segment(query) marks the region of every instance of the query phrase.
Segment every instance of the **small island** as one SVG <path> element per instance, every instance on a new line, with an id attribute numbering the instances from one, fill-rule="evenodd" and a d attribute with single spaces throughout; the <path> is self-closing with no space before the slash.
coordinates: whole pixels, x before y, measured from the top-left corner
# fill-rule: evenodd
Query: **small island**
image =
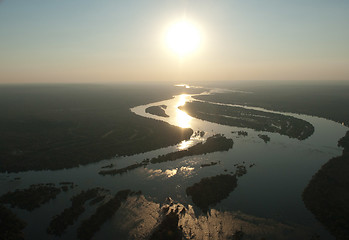
<path id="1" fill-rule="evenodd" d="M 123 168 L 117 169 L 103 170 L 98 173 L 101 175 L 111 175 L 122 174 L 135 169 L 140 167 L 148 165 L 149 161 L 149 159 L 145 159 L 147 160 L 144 160 L 140 163 L 136 163 Z"/>
<path id="2" fill-rule="evenodd" d="M 262 139 L 265 143 L 268 143 L 270 141 L 270 137 L 267 135 L 262 134 L 258 134 L 258 137 Z"/>
<path id="3" fill-rule="evenodd" d="M 5 194 L 0 197 L 0 203 L 5 204 L 9 204 L 13 207 L 18 207 L 30 211 L 35 210 L 33 209 L 38 208 L 52 199 L 55 199 L 57 195 L 61 192 L 61 188 L 55 187 L 54 183 L 48 183 L 46 184 L 38 184 L 32 185 L 26 189 L 17 189 L 11 193 L 11 191 Z"/>
<path id="4" fill-rule="evenodd" d="M 207 138 L 207 140 L 203 143 L 199 143 L 191 147 L 186 150 L 183 150 L 162 155 L 159 156 L 150 160 L 151 163 L 157 163 L 169 161 L 173 161 L 187 156 L 200 155 L 214 152 L 223 151 L 227 151 L 233 147 L 233 140 L 225 137 L 222 135 L 218 134 Z"/>
<path id="5" fill-rule="evenodd" d="M 114 197 L 104 204 L 98 207 L 95 213 L 92 215 L 87 219 L 83 221 L 82 222 L 77 231 L 78 240 L 79 239 L 84 240 L 88 240 L 92 238 L 95 233 L 95 232 L 99 231 L 100 227 L 104 224 L 104 222 L 111 218 L 120 207 L 122 202 L 126 200 L 129 195 L 133 194 L 134 193 L 129 190 L 120 190 Z"/>
<path id="6" fill-rule="evenodd" d="M 210 162 L 212 163 L 202 164 L 201 165 L 202 168 L 205 167 L 213 166 L 218 164 L 218 162 Z"/>
<path id="7" fill-rule="evenodd" d="M 161 105 L 157 106 L 152 106 L 145 109 L 145 112 L 150 114 L 162 117 L 168 117 L 170 116 L 166 114 L 165 109 L 168 107 L 165 105 Z"/>
<path id="8" fill-rule="evenodd" d="M 104 175 L 111 175 L 122 174 L 140 167 L 146 166 L 150 163 L 154 164 L 169 161 L 174 161 L 181 158 L 189 156 L 200 155 L 214 152 L 223 151 L 227 151 L 233 147 L 233 140 L 225 137 L 225 136 L 218 134 L 208 138 L 204 143 L 201 142 L 187 149 L 169 153 L 164 155 L 160 155 L 151 159 L 146 159 L 139 163 L 136 163 L 120 169 L 116 169 L 104 170 L 100 171 L 99 174 Z"/>
<path id="9" fill-rule="evenodd" d="M 210 205 L 214 205 L 224 199 L 228 197 L 230 193 L 237 187 L 237 179 L 236 175 L 223 174 L 215 176 L 201 179 L 201 181 L 187 188 L 186 191 L 187 195 L 192 197 L 193 203 L 200 208 L 203 212 L 207 212 Z"/>
<path id="10" fill-rule="evenodd" d="M 58 236 L 61 236 L 69 225 L 73 225 L 78 218 L 85 210 L 84 204 L 91 199 L 91 203 L 96 203 L 104 199 L 106 190 L 101 188 L 94 188 L 83 191 L 76 195 L 71 198 L 72 205 L 68 208 L 64 209 L 60 214 L 53 217 L 47 230 L 47 233 Z"/>
<path id="11" fill-rule="evenodd" d="M 238 131 L 238 136 L 245 136 L 243 137 L 248 136 L 248 132 L 244 131 Z"/>

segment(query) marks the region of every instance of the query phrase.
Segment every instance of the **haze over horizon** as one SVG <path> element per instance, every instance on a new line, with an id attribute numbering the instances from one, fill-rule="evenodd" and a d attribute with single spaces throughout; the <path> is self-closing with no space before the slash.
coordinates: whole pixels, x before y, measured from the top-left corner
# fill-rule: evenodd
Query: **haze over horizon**
<path id="1" fill-rule="evenodd" d="M 19 0 L 2 0 L 0 4 L 0 83 L 109 83 L 140 81 L 187 82 L 195 81 L 236 80 L 320 80 L 349 81 L 349 28 L 348 1 L 327 1 L 323 0 L 299 1 L 254 0 L 242 1 L 138 1 L 127 2 L 121 1 L 62 0 L 58 1 L 36 0 L 31 1 Z M 170 25 L 184 18 L 194 24 L 200 34 L 200 43 L 196 49 L 181 58 L 173 52 L 166 43 L 166 33 Z"/>

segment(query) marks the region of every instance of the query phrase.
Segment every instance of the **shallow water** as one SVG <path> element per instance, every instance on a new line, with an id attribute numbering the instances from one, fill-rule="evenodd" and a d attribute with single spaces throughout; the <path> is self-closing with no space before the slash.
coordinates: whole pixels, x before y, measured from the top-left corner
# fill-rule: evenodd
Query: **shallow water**
<path id="1" fill-rule="evenodd" d="M 251 168 L 247 167 L 247 174 L 239 178 L 237 188 L 226 198 L 212 208 L 222 213 L 226 212 L 233 213 L 239 211 L 250 216 L 272 219 L 278 222 L 300 226 L 320 235 L 322 239 L 334 239 L 330 235 L 304 206 L 301 196 L 302 192 L 313 175 L 319 170 L 321 166 L 331 158 L 341 154 L 341 149 L 337 147 L 338 140 L 345 135 L 347 128 L 335 122 L 326 119 L 304 115 L 288 113 L 280 113 L 303 119 L 314 125 L 315 133 L 307 139 L 302 141 L 275 133 L 259 132 L 253 130 L 221 125 L 193 118 L 178 109 L 180 105 L 192 100 L 191 95 L 179 95 L 171 99 L 141 106 L 131 109 L 134 113 L 146 117 L 162 120 L 174 125 L 182 127 L 189 127 L 196 131 L 206 131 L 205 137 L 195 137 L 178 145 L 128 157 L 119 157 L 76 168 L 54 171 L 31 171 L 13 174 L 0 174 L 0 194 L 18 188 L 25 188 L 32 184 L 46 182 L 58 183 L 62 181 L 71 181 L 79 186 L 65 193 L 61 193 L 56 199 L 30 213 L 24 210 L 13 209 L 19 216 L 29 223 L 25 231 L 25 235 L 31 238 L 53 238 L 46 234 L 46 229 L 52 216 L 57 214 L 70 204 L 69 198 L 81 190 L 98 186 L 109 189 L 114 193 L 122 189 L 141 190 L 148 202 L 147 206 L 157 207 L 168 197 L 186 206 L 193 204 L 190 197 L 186 196 L 185 189 L 205 177 L 226 173 L 235 172 L 234 164 L 244 162 L 246 166 L 256 164 Z M 102 166 L 112 163 L 118 168 L 124 167 L 147 158 L 174 151 L 178 149 L 184 149 L 217 133 L 221 133 L 234 140 L 234 148 L 227 152 L 219 152 L 198 156 L 186 157 L 175 161 L 149 165 L 144 168 L 139 168 L 123 175 L 103 176 L 98 174 Z M 95 239 L 110 237 L 124 236 L 133 226 L 117 224 L 123 216 L 121 209 L 110 222 L 109 220 L 96 235 Z M 148 106 L 167 105 L 166 113 L 171 117 L 166 118 L 144 113 Z M 67 229 L 64 239 L 75 239 L 77 224 Z M 267 144 L 257 136 L 262 133 L 267 135 L 272 139 Z M 201 168 L 200 164 L 220 161 L 220 163 L 209 167 Z M 248 131 L 248 136 L 244 137 L 232 133 L 241 130 Z M 89 216 L 94 209 L 88 209 L 80 219 Z M 193 205 L 193 209 L 200 216 L 201 211 Z M 128 206 L 139 207 L 140 203 Z M 268 111 L 259 107 L 258 110 Z M 16 176 L 21 179 L 15 181 Z"/>

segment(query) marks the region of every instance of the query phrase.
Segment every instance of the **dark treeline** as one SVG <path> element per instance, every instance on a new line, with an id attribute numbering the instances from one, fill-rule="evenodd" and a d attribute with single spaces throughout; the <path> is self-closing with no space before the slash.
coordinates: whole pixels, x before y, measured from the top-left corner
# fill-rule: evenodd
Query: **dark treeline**
<path id="1" fill-rule="evenodd" d="M 145 86 L 128 86 L 68 85 L 40 85 L 36 86 L 0 86 L 0 135 L 0 171 L 6 171 L 13 172 L 30 170 L 55 169 L 69 168 L 113 157 L 117 155 L 130 155 L 144 152 L 176 144 L 185 139 L 189 139 L 192 133 L 192 129 L 184 129 L 170 125 L 164 122 L 138 116 L 130 111 L 131 107 L 168 98 L 176 93 L 181 93 L 182 89 L 169 87 Z"/>

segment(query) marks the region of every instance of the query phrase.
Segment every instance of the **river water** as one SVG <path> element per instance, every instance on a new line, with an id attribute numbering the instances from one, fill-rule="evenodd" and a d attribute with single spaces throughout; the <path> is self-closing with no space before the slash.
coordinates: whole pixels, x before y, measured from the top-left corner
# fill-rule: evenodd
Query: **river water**
<path id="1" fill-rule="evenodd" d="M 60 195 L 42 207 L 31 212 L 19 209 L 13 209 L 22 219 L 29 223 L 24 232 L 28 239 L 52 239 L 46 233 L 46 229 L 52 216 L 59 213 L 66 207 L 70 206 L 70 197 L 85 189 L 99 186 L 116 192 L 122 189 L 141 190 L 145 198 L 139 198 L 124 207 L 132 210 L 132 214 L 121 209 L 112 220 L 105 223 L 100 231 L 95 235 L 95 239 L 124 238 L 131 238 L 128 232 L 133 231 L 133 236 L 143 237 L 156 222 L 156 216 L 149 216 L 156 213 L 156 209 L 169 197 L 189 208 L 196 214 L 197 220 L 203 214 L 192 202 L 190 197 L 186 196 L 185 189 L 205 177 L 226 173 L 235 172 L 236 168 L 234 164 L 255 165 L 251 168 L 247 167 L 247 174 L 239 178 L 237 188 L 226 198 L 212 208 L 210 217 L 219 216 L 223 213 L 238 213 L 258 219 L 269 219 L 276 222 L 305 229 L 309 232 L 320 235 L 322 239 L 334 239 L 305 207 L 301 195 L 313 175 L 331 158 L 341 154 L 342 149 L 337 147 L 338 140 L 345 135 L 347 128 L 335 122 L 326 119 L 304 115 L 288 113 L 280 113 L 305 120 L 314 125 L 315 133 L 307 139 L 302 141 L 275 133 L 258 132 L 251 129 L 225 126 L 193 118 L 177 108 L 192 99 L 192 95 L 182 94 L 168 100 L 135 107 L 130 110 L 141 116 L 161 120 L 180 127 L 187 127 L 207 133 L 202 137 L 196 136 L 177 145 L 127 157 L 117 157 L 92 164 L 75 168 L 55 171 L 31 171 L 12 174 L 0 174 L 0 194 L 18 188 L 25 188 L 32 184 L 47 182 L 58 183 L 62 181 L 71 181 L 79 186 Z M 218 133 L 234 140 L 233 148 L 225 152 L 219 152 L 198 156 L 186 157 L 175 161 L 149 165 L 132 171 L 122 175 L 104 176 L 98 174 L 102 166 L 112 163 L 118 168 L 124 167 L 147 158 L 189 147 Z M 166 111 L 168 118 L 161 117 L 145 113 L 147 106 L 167 105 Z M 78 223 L 67 229 L 63 239 L 75 239 Z M 267 134 L 272 140 L 266 144 L 257 134 Z M 218 165 L 202 168 L 200 164 L 220 161 Z M 243 137 L 236 134 L 240 130 L 248 132 L 248 136 Z M 85 212 L 81 219 L 94 212 L 94 207 Z M 143 221 L 142 227 L 133 227 L 136 221 Z M 130 223 L 125 225 L 126 218 Z M 211 218 L 206 217 L 206 222 Z M 263 111 L 269 110 L 257 108 Z"/>

